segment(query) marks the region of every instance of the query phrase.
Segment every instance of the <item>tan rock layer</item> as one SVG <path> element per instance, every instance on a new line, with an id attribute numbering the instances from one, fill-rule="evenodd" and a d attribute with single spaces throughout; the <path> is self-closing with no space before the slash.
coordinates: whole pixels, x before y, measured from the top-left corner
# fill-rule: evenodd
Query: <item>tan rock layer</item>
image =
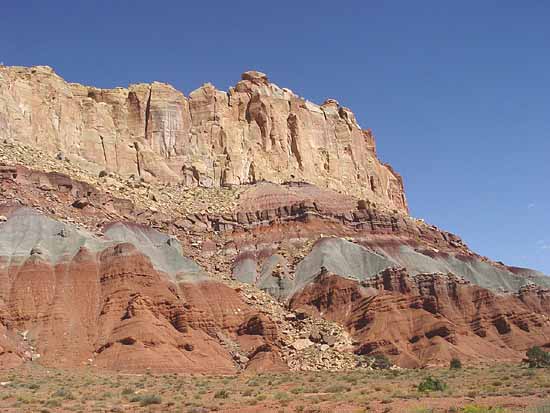
<path id="1" fill-rule="evenodd" d="M 210 84 L 203 85 L 187 97 L 169 85 L 161 83 L 131 85 L 127 88 L 99 89 L 66 82 L 46 66 L 28 68 L 0 66 L 0 139 L 8 139 L 34 145 L 52 154 L 61 153 L 95 171 L 107 169 L 127 176 L 133 174 L 148 179 L 183 183 L 189 186 L 217 186 L 245 184 L 263 180 L 276 182 L 305 181 L 371 200 L 391 209 L 408 212 L 401 177 L 388 165 L 383 164 L 377 159 L 373 134 L 359 127 L 352 112 L 331 99 L 318 106 L 268 81 L 266 76 L 258 72 L 245 72 L 241 81 L 227 92 L 220 91 Z"/>

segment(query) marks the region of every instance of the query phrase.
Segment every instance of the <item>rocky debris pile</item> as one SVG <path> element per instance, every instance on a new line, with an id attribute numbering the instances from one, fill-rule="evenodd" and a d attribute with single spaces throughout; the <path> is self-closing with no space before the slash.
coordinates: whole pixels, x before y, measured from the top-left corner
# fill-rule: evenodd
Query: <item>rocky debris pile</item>
<path id="1" fill-rule="evenodd" d="M 244 370 L 250 360 L 247 352 L 242 349 L 237 342 L 233 340 L 227 335 L 220 331 L 217 331 L 215 337 L 222 346 L 228 351 L 232 358 L 236 366 L 240 370 Z"/>
<path id="2" fill-rule="evenodd" d="M 234 280 L 226 281 L 236 289 L 247 304 L 269 317 L 277 325 L 283 361 L 284 360 L 292 370 L 345 370 L 355 367 L 357 363 L 357 357 L 351 353 L 353 346 L 352 338 L 341 325 L 321 318 L 313 318 L 302 312 L 295 312 L 287 309 L 284 304 L 276 300 L 270 295 L 248 284 L 240 283 Z M 243 358 L 239 354 L 236 359 Z M 234 353 L 238 353 L 237 348 Z"/>
<path id="3" fill-rule="evenodd" d="M 37 352 L 36 353 L 36 348 L 33 344 L 32 341 L 29 336 L 29 332 L 30 331 L 26 330 L 19 333 L 20 336 L 27 349 L 24 351 L 23 356 L 28 360 L 32 361 L 36 361 L 40 359 L 41 358 L 41 354 Z"/>
<path id="4" fill-rule="evenodd" d="M 352 353 L 353 343 L 351 336 L 347 333 L 343 327 L 333 322 L 328 322 L 321 318 L 313 318 L 303 312 L 298 312 L 287 316 L 290 328 L 285 331 L 292 341 L 285 354 L 287 363 L 291 369 L 307 371 L 318 370 L 348 370 L 357 366 L 357 357 Z"/>
<path id="5" fill-rule="evenodd" d="M 291 370 L 310 371 L 319 371 L 323 370 L 334 371 L 345 371 L 357 368 L 359 364 L 359 357 L 351 352 L 340 351 L 330 348 L 311 346 L 286 358 L 286 360 Z"/>

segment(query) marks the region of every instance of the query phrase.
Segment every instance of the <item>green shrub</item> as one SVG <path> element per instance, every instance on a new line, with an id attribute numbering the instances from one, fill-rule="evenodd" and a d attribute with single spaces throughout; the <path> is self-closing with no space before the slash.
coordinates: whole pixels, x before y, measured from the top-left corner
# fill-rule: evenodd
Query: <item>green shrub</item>
<path id="1" fill-rule="evenodd" d="M 133 394 L 135 393 L 134 389 L 133 389 L 129 387 L 126 387 L 122 390 L 121 394 L 124 395 L 128 395 Z"/>
<path id="2" fill-rule="evenodd" d="M 389 369 L 392 365 L 391 361 L 388 358 L 388 357 L 382 354 L 377 354 L 373 356 L 374 360 L 373 359 L 372 367 L 376 369 Z"/>
<path id="3" fill-rule="evenodd" d="M 227 399 L 229 396 L 229 394 L 227 390 L 223 389 L 218 391 L 214 394 L 214 398 L 219 399 Z"/>
<path id="4" fill-rule="evenodd" d="M 289 395 L 285 392 L 278 392 L 272 397 L 277 400 L 287 400 L 289 399 Z"/>
<path id="5" fill-rule="evenodd" d="M 58 397 L 62 399 L 69 400 L 74 400 L 75 398 L 70 391 L 64 388 L 61 388 L 59 389 L 53 393 L 52 397 Z"/>
<path id="6" fill-rule="evenodd" d="M 462 364 L 460 360 L 460 359 L 456 358 L 452 358 L 450 362 L 450 369 L 460 369 L 462 368 Z"/>
<path id="7" fill-rule="evenodd" d="M 351 388 L 350 387 L 339 384 L 335 384 L 330 386 L 325 389 L 325 392 L 330 393 L 341 393 L 346 392 L 351 390 Z"/>
<path id="8" fill-rule="evenodd" d="M 158 395 L 150 394 L 152 395 L 143 395 L 141 398 L 140 402 L 140 406 L 147 406 L 155 404 L 161 404 L 162 400 L 160 396 Z"/>
<path id="9" fill-rule="evenodd" d="M 142 406 L 147 406 L 155 404 L 161 404 L 162 402 L 161 396 L 151 394 L 147 395 L 137 395 L 131 398 L 130 402 L 136 403 L 134 402 L 139 402 L 141 407 Z"/>
<path id="10" fill-rule="evenodd" d="M 526 353 L 528 366 L 533 368 L 550 367 L 550 353 L 543 350 L 539 347 L 535 346 L 530 348 Z"/>
<path id="11" fill-rule="evenodd" d="M 442 391 L 446 389 L 446 385 L 441 381 L 438 379 L 428 376 L 418 385 L 418 391 L 423 392 L 438 391 Z"/>
<path id="12" fill-rule="evenodd" d="M 59 407 L 61 406 L 61 402 L 59 400 L 53 399 L 51 399 L 45 402 L 47 403 L 43 404 L 47 407 L 53 407 L 51 408 Z"/>

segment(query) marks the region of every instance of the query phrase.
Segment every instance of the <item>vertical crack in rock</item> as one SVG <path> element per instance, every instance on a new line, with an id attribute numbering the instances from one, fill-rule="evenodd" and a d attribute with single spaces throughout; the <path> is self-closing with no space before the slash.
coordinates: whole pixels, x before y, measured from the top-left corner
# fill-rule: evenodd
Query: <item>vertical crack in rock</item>
<path id="1" fill-rule="evenodd" d="M 301 155 L 299 151 L 297 142 L 298 132 L 298 126 L 297 117 L 294 113 L 290 113 L 288 117 L 287 122 L 290 133 L 291 143 L 291 151 L 295 158 L 299 166 L 299 169 L 303 171 L 303 164 Z"/>
<path id="2" fill-rule="evenodd" d="M 108 166 L 108 162 L 106 152 L 105 144 L 103 136 L 100 135 L 100 139 L 103 152 L 103 154 L 106 168 Z"/>
<path id="3" fill-rule="evenodd" d="M 119 164 L 119 157 L 118 150 L 119 152 L 118 143 L 118 133 L 115 137 L 115 143 L 114 141 L 115 151 L 115 159 L 116 169 L 117 173 L 120 169 Z"/>
<path id="4" fill-rule="evenodd" d="M 136 161 L 138 176 L 141 176 L 141 168 L 139 154 L 139 146 L 138 142 L 134 142 L 134 146 L 136 153 Z"/>
<path id="5" fill-rule="evenodd" d="M 149 92 L 146 105 L 145 112 L 144 139 L 147 140 L 148 136 L 149 122 L 150 110 L 152 94 L 152 84 L 149 88 Z"/>

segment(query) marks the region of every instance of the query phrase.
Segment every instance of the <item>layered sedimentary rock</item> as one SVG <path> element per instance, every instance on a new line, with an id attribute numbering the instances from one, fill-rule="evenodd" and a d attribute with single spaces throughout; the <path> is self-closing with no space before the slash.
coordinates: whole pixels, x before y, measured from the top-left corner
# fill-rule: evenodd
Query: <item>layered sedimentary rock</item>
<path id="1" fill-rule="evenodd" d="M 541 310 L 550 300 L 550 291 L 537 288 L 523 288 L 519 294 L 499 295 L 451 274 L 419 274 L 411 277 L 403 268 L 390 268 L 363 282 L 337 276 L 324 269 L 318 273 L 314 280 L 291 299 L 291 308 L 299 309 L 340 322 L 348 328 L 358 342 L 356 349 L 357 354 L 387 354 L 400 366 L 415 367 L 429 365 L 445 364 L 455 357 L 469 361 L 507 360 L 514 361 L 521 359 L 526 348 L 535 345 L 550 345 L 550 319 L 547 311 Z"/>
<path id="2" fill-rule="evenodd" d="M 359 128 L 351 112 L 330 100 L 319 107 L 269 82 L 263 73 L 249 72 L 226 94 L 207 84 L 187 96 L 161 83 L 106 90 L 66 83 L 48 68 L 0 68 L 0 367 L 12 367 L 28 360 L 64 367 L 85 365 L 128 371 L 226 372 L 292 369 L 348 369 L 363 364 L 363 357 L 382 352 L 404 367 L 447 363 L 452 356 L 471 362 L 490 360 L 518 360 L 531 345 L 550 346 L 550 278 L 537 271 L 503 265 L 470 250 L 460 237 L 408 215 L 400 177 L 377 159 L 372 134 Z"/>
<path id="3" fill-rule="evenodd" d="M 128 176 L 133 174 L 144 178 L 183 183 L 189 186 L 213 186 L 236 185 L 266 180 L 275 182 L 305 181 L 372 200 L 385 207 L 406 212 L 407 206 L 401 177 L 377 158 L 374 138 L 371 132 L 360 128 L 352 112 L 331 99 L 318 106 L 271 82 L 261 72 L 245 72 L 240 82 L 226 93 L 207 83 L 186 96 L 169 85 L 161 83 L 131 85 L 127 88 L 99 89 L 66 82 L 47 67 L 42 66 L 33 68 L 0 67 L 0 137 L 38 146 L 50 153 L 68 157 L 97 172 L 106 169 Z"/>
<path id="4" fill-rule="evenodd" d="M 69 225 L 61 223 L 25 208 L 3 209 L 5 219 L 0 226 L 0 361 L 6 368 L 30 359 L 58 367 L 75 367 L 87 365 L 117 370 L 142 371 L 149 368 L 158 371 L 215 372 L 233 372 L 253 361 L 255 370 L 269 351 L 269 366 L 282 364 L 278 355 L 270 347 L 277 340 L 277 328 L 271 321 L 244 303 L 234 289 L 208 278 L 195 263 L 181 255 L 181 248 L 177 241 L 149 228 L 116 224 L 108 228 L 101 238 Z M 252 321 L 261 326 L 262 335 L 248 327 Z M 229 344 L 240 351 L 231 351 Z"/>

